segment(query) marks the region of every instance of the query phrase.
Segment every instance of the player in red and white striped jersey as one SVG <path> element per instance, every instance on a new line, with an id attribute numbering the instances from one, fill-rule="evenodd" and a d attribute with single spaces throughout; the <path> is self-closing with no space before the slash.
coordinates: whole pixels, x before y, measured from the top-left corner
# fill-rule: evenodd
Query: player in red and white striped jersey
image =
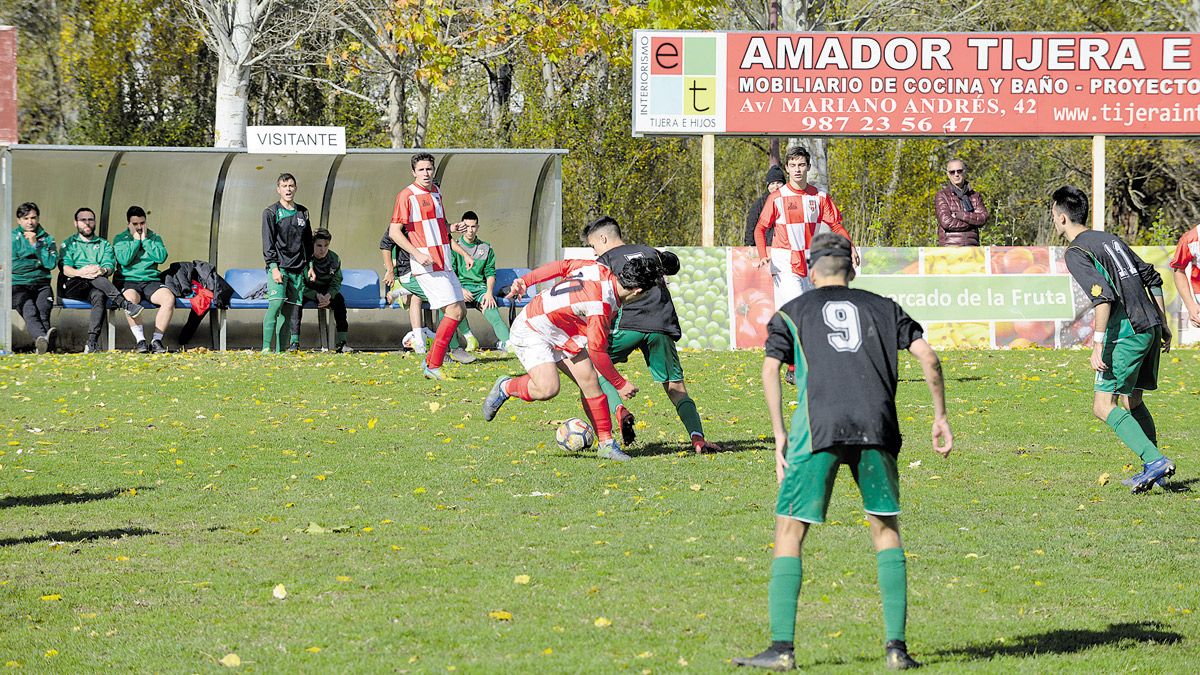
<path id="1" fill-rule="evenodd" d="M 755 229 L 755 239 L 759 256 L 758 266 L 770 265 L 774 288 L 774 297 L 777 310 L 812 287 L 808 279 L 807 256 L 813 236 L 829 230 L 850 240 L 849 232 L 843 227 L 841 213 L 829 195 L 806 182 L 811 160 L 808 151 L 799 145 L 788 150 L 785 163 L 789 181 L 782 187 L 768 196 Z M 766 231 L 774 227 L 773 240 L 769 252 L 766 242 Z M 852 259 L 855 266 L 860 263 L 855 249 Z"/>
<path id="2" fill-rule="evenodd" d="M 444 315 L 438 326 L 434 342 L 424 361 L 423 372 L 428 379 L 444 379 L 440 370 L 452 337 L 465 315 L 464 297 L 461 285 L 452 268 L 450 250 L 454 249 L 464 257 L 468 269 L 474 261 L 450 235 L 450 230 L 459 231 L 465 229 L 463 223 L 447 224 L 440 191 L 433 181 L 436 161 L 430 153 L 418 153 L 411 158 L 411 166 L 414 182 L 397 195 L 389 231 L 391 240 L 410 255 L 413 275 L 428 299 L 432 310 L 444 309 Z"/>
<path id="3" fill-rule="evenodd" d="M 1189 320 L 1193 326 L 1200 327 L 1200 226 L 1191 229 L 1182 236 L 1177 245 L 1176 250 L 1168 264 L 1174 271 L 1174 279 L 1181 301 L 1189 314 Z"/>
<path id="4" fill-rule="evenodd" d="M 556 277 L 566 277 L 534 298 L 514 322 L 509 341 L 528 374 L 514 378 L 502 377 L 497 380 L 483 405 L 484 418 L 490 422 L 508 398 L 515 396 L 525 401 L 548 400 L 557 395 L 560 385 L 559 370 L 567 374 L 579 387 L 584 408 L 592 422 L 599 442 L 598 455 L 602 458 L 623 461 L 629 459 L 612 436 L 612 422 L 605 395 L 600 387 L 597 372 L 614 385 L 624 400 L 632 398 L 639 391 L 615 369 L 608 354 L 608 339 L 613 319 L 622 303 L 630 301 L 656 284 L 662 272 L 656 259 L 631 260 L 616 276 L 607 268 L 592 261 L 560 261 L 539 267 L 514 282 L 511 296 L 523 292 L 528 285 Z"/>

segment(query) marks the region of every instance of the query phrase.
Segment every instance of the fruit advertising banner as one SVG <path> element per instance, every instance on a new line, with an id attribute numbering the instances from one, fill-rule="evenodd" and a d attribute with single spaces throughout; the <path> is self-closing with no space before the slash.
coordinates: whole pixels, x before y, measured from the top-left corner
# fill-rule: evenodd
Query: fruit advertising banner
<path id="1" fill-rule="evenodd" d="M 1195 135 L 1200 121 L 1200 33 L 1003 33 L 772 33 L 635 31 L 633 37 L 633 134 L 763 134 L 919 136 L 928 135 Z"/>
<path id="2" fill-rule="evenodd" d="M 1090 302 L 1066 270 L 1063 247 L 865 248 L 861 248 L 862 266 L 852 285 L 892 298 L 925 327 L 926 337 L 936 348 L 976 348 L 1069 347 L 1090 345 L 1093 313 Z M 669 247 L 681 260 L 681 272 L 667 279 L 683 331 L 679 347 L 697 349 L 758 349 L 764 345 L 767 323 L 775 313 L 774 294 L 770 272 L 755 265 L 758 255 L 754 248 Z M 1157 268 L 1164 280 L 1164 296 L 1177 338 L 1181 307 L 1167 263 L 1174 249 L 1167 247 L 1133 247 L 1137 254 Z M 590 248 L 567 248 L 565 258 L 593 258 Z"/>

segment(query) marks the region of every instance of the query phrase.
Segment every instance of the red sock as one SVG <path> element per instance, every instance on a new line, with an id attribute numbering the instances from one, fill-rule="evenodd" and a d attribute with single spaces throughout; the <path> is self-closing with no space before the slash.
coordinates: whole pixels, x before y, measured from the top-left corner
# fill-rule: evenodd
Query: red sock
<path id="1" fill-rule="evenodd" d="M 503 387 L 506 394 L 517 397 L 526 402 L 532 401 L 529 391 L 530 376 L 526 374 L 508 380 Z"/>
<path id="2" fill-rule="evenodd" d="M 596 427 L 596 422 L 588 405 L 588 400 L 580 391 L 580 399 L 583 411 L 587 420 L 595 430 Z"/>
<path id="3" fill-rule="evenodd" d="M 605 441 L 612 438 L 612 423 L 606 396 L 602 395 L 590 398 L 584 398 L 585 407 L 594 423 L 596 433 L 598 441 Z"/>
<path id="4" fill-rule="evenodd" d="M 439 368 L 443 364 L 448 347 L 460 321 L 445 315 L 439 323 L 435 338 L 426 359 L 426 365 L 430 368 Z"/>

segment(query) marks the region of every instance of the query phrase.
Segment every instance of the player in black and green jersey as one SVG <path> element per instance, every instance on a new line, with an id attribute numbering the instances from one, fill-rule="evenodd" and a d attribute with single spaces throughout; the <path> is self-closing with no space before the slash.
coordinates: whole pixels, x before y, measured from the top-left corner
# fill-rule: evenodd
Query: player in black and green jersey
<path id="1" fill-rule="evenodd" d="M 697 407 L 687 392 L 683 371 L 675 343 L 681 336 L 681 328 L 665 277 L 660 277 L 657 284 L 631 303 L 622 306 L 610 336 L 609 353 L 613 363 L 623 363 L 636 350 L 641 352 L 654 380 L 663 386 L 688 434 L 693 448 L 697 453 L 721 450 L 718 446 L 706 440 Z M 597 255 L 597 260 L 618 275 L 627 261 L 637 258 L 658 258 L 666 275 L 678 273 L 680 265 L 677 255 L 646 246 L 625 244 L 618 222 L 605 215 L 587 224 L 583 231 L 583 239 Z M 635 441 L 634 417 L 624 406 L 616 389 L 601 376 L 600 383 L 609 403 L 610 411 L 620 422 L 623 443 L 626 447 Z"/>
<path id="2" fill-rule="evenodd" d="M 335 342 L 334 351 L 338 353 L 353 351 L 347 348 L 348 325 L 346 304 L 341 292 L 343 273 L 339 256 L 329 248 L 333 236 L 327 229 L 320 228 L 313 235 L 313 256 L 311 260 L 304 293 L 304 300 L 316 303 L 318 308 L 329 308 L 333 314 L 335 326 Z M 298 340 L 302 322 L 303 304 L 296 307 L 292 318 L 291 329 L 294 339 Z"/>
<path id="3" fill-rule="evenodd" d="M 1055 227 L 1070 243 L 1064 258 L 1069 272 L 1092 302 L 1095 314 L 1091 367 L 1096 371 L 1093 410 L 1143 462 L 1143 471 L 1123 482 L 1135 493 L 1146 491 L 1175 473 L 1175 464 L 1158 450 L 1155 423 L 1143 400 L 1143 392 L 1156 389 L 1160 353 L 1170 350 L 1171 335 L 1166 320 L 1161 276 L 1152 265 L 1146 263 L 1119 238 L 1111 233 L 1092 230 L 1084 224 L 1088 218 L 1089 204 L 1087 195 L 1074 186 L 1064 186 L 1053 193 L 1051 212 Z"/>
<path id="4" fill-rule="evenodd" d="M 458 241 L 460 245 L 474 260 L 474 264 L 468 268 L 465 264 L 465 258 L 457 251 L 452 251 L 454 273 L 458 276 L 463 289 L 466 302 L 480 309 L 496 335 L 499 350 L 505 350 L 509 335 L 509 330 L 498 310 L 495 296 L 496 266 L 495 251 L 489 243 L 478 238 L 479 216 L 473 211 L 466 211 L 460 220 L 466 229 Z M 474 351 L 479 345 L 465 321 L 459 326 L 464 332 L 467 351 Z"/>
<path id="5" fill-rule="evenodd" d="M 775 439 L 777 479 L 780 485 L 776 508 L 774 553 L 768 596 L 772 646 L 754 657 L 733 659 L 734 664 L 784 671 L 796 667 L 793 647 L 798 599 L 802 581 L 801 549 L 810 524 L 823 523 L 839 465 L 848 464 L 862 496 L 876 553 L 885 628 L 885 663 L 889 668 L 904 669 L 920 665 L 908 655 L 905 640 L 907 601 L 907 573 L 897 517 L 900 512 L 897 456 L 902 444 L 895 403 L 898 377 L 897 351 L 907 348 L 920 362 L 933 399 L 934 417 L 931 434 L 934 450 L 944 457 L 951 453 L 953 438 L 946 416 L 943 380 L 938 356 L 923 338 L 923 329 L 892 300 L 847 286 L 854 276 L 850 243 L 840 235 L 827 233 L 815 236 L 810 249 L 809 270 L 815 289 L 785 304 L 769 322 L 762 378 Z M 780 370 L 783 363 L 796 365 L 797 405 L 789 432 L 785 430 L 782 412 Z"/>
<path id="6" fill-rule="evenodd" d="M 294 201 L 297 185 L 295 177 L 289 173 L 283 173 L 277 180 L 278 201 L 265 209 L 262 216 L 262 234 L 264 257 L 268 272 L 268 308 L 264 316 L 262 352 L 283 350 L 285 341 L 289 343 L 288 351 L 299 350 L 299 333 L 289 336 L 289 325 L 296 309 L 302 304 L 308 267 L 313 253 L 313 236 L 308 210 Z"/>

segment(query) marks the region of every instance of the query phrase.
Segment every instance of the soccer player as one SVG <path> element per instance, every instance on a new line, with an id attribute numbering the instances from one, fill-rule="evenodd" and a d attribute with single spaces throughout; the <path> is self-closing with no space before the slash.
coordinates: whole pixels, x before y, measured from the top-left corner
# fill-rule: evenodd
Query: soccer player
<path id="1" fill-rule="evenodd" d="M 466 229 L 457 242 L 474 260 L 474 264 L 470 267 L 465 266 L 465 258 L 456 251 L 453 256 L 454 273 L 458 276 L 463 287 L 465 300 L 477 306 L 493 329 L 498 341 L 498 349 L 505 350 L 509 335 L 509 330 L 498 310 L 494 293 L 496 277 L 496 260 L 495 251 L 489 243 L 478 238 L 479 224 L 479 216 L 473 211 L 466 211 L 460 219 Z M 466 328 L 464 332 L 467 351 L 474 351 L 478 346 L 477 340 L 464 322 Z"/>
<path id="2" fill-rule="evenodd" d="M 120 291 L 108 278 L 116 269 L 115 253 L 112 245 L 96 233 L 96 214 L 91 208 L 81 207 L 73 214 L 77 233 L 65 239 L 62 249 L 62 273 L 66 278 L 63 289 L 63 295 L 69 298 L 88 301 L 91 305 L 88 336 L 83 353 L 93 353 L 98 351 L 99 334 L 105 322 L 105 313 L 109 303 L 126 312 L 127 316 L 135 319 L 143 309 L 141 305 L 129 302 Z"/>
<path id="3" fill-rule="evenodd" d="M 282 173 L 276 183 L 279 200 L 264 210 L 262 217 L 262 233 L 264 257 L 268 271 L 268 308 L 264 316 L 262 352 L 282 351 L 287 340 L 287 351 L 299 351 L 299 334 L 288 336 L 289 326 L 298 307 L 302 304 L 308 267 L 313 254 L 313 235 L 308 209 L 294 201 L 297 185 L 295 177 L 289 173 Z"/>
<path id="4" fill-rule="evenodd" d="M 410 255 L 391 240 L 389 226 L 378 244 L 385 266 L 384 284 L 387 289 L 387 303 L 391 304 L 407 293 L 407 309 L 414 338 L 413 351 L 419 354 L 426 354 L 422 312 L 422 302 L 429 302 L 421 287 L 412 274 Z M 454 361 L 465 364 L 473 363 L 477 359 L 461 347 L 467 342 L 461 330 L 457 329 L 450 339 L 448 356 Z M 455 224 L 450 230 L 455 231 L 460 224 Z M 436 312 L 439 321 L 441 317 L 442 312 Z"/>
<path id="5" fill-rule="evenodd" d="M 767 197 L 755 229 L 755 239 L 759 257 L 758 268 L 770 264 L 776 310 L 813 287 L 809 279 L 806 256 L 811 242 L 816 234 L 833 231 L 851 241 L 848 231 L 844 228 L 840 211 L 829 195 L 806 182 L 811 160 L 809 152 L 801 146 L 793 146 L 786 154 L 785 165 L 789 181 Z M 785 377 L 789 383 L 794 383 L 795 368 L 790 366 Z M 852 261 L 856 267 L 860 263 L 857 251 L 852 247 Z M 769 229 L 774 233 L 771 245 L 768 250 L 766 238 Z"/>
<path id="6" fill-rule="evenodd" d="M 12 232 L 12 309 L 19 311 L 26 322 L 26 328 L 34 342 L 36 353 L 41 354 L 54 349 L 56 329 L 50 326 L 50 316 L 54 301 L 49 277 L 58 263 L 58 249 L 54 239 L 40 224 L 40 212 L 36 203 L 26 202 L 16 208 L 17 225 Z"/>
<path id="7" fill-rule="evenodd" d="M 1063 186 L 1052 194 L 1051 213 L 1055 228 L 1070 243 L 1064 256 L 1069 272 L 1090 299 L 1094 309 L 1094 342 L 1090 362 L 1095 374 L 1093 412 L 1143 461 L 1143 471 L 1123 482 L 1136 494 L 1150 489 L 1175 473 L 1175 464 L 1158 450 L 1154 419 L 1142 400 L 1144 391 L 1156 389 L 1160 351 L 1170 351 L 1171 334 L 1166 324 L 1161 276 L 1152 265 L 1145 263 L 1118 237 L 1110 233 L 1091 230 L 1086 224 L 1089 208 L 1088 196 L 1074 186 Z"/>
<path id="8" fill-rule="evenodd" d="M 439 189 L 434 183 L 435 161 L 431 153 L 419 153 L 412 156 L 410 164 L 414 181 L 397 195 L 389 232 L 391 240 L 409 254 L 413 274 L 428 300 L 432 309 L 444 311 L 434 342 L 424 360 L 423 373 L 426 378 L 438 380 L 446 379 L 440 371 L 452 337 L 465 315 L 463 289 L 452 268 L 451 249 L 466 257 L 464 264 L 469 269 L 474 263 L 458 243 L 451 238 Z M 455 223 L 455 229 L 461 229 L 461 223 Z"/>
<path id="9" fill-rule="evenodd" d="M 705 439 L 702 423 L 696 405 L 687 392 L 683 371 L 675 343 L 681 336 L 680 325 L 666 279 L 660 276 L 654 285 L 635 300 L 623 304 L 610 335 L 609 354 L 614 363 L 624 363 L 636 349 L 642 353 L 653 379 L 661 384 L 689 435 L 691 444 L 696 453 L 721 450 L 718 446 Z M 631 259 L 657 259 L 666 275 L 679 273 L 680 264 L 676 254 L 645 246 L 625 243 L 618 223 L 612 217 L 604 216 L 585 225 L 582 238 L 595 252 L 598 262 L 618 274 Z M 634 416 L 625 408 L 615 387 L 602 377 L 600 384 L 607 397 L 609 408 L 620 424 L 623 444 L 627 446 L 633 443 L 636 437 Z"/>
<path id="10" fill-rule="evenodd" d="M 1180 238 L 1175 252 L 1169 264 L 1173 271 L 1173 278 L 1181 300 L 1188 313 L 1189 320 L 1192 326 L 1200 328 L 1200 225 L 1189 230 Z"/>
<path id="11" fill-rule="evenodd" d="M 348 325 L 345 300 L 340 291 L 343 280 L 342 268 L 339 256 L 329 248 L 333 236 L 326 228 L 317 229 L 313 236 L 313 254 L 304 292 L 304 301 L 314 301 L 318 308 L 329 308 L 332 312 L 335 324 L 335 342 L 334 351 L 341 354 L 352 350 L 347 347 Z M 291 325 L 292 335 L 299 336 L 303 312 L 303 304 L 296 306 Z"/>
<path id="12" fill-rule="evenodd" d="M 117 266 L 115 282 L 130 303 L 140 304 L 145 297 L 158 307 L 155 319 L 155 328 L 148 348 L 143 326 L 132 317 L 127 315 L 128 324 L 136 342 L 136 352 L 162 354 L 168 351 L 162 341 L 173 314 L 176 297 L 172 291 L 164 285 L 158 267 L 167 260 L 168 252 L 162 238 L 148 227 L 146 212 L 139 206 L 132 206 L 127 209 L 127 229 L 114 237 L 113 244 Z"/>
<path id="13" fill-rule="evenodd" d="M 632 398 L 639 390 L 617 372 L 608 354 L 608 342 L 611 323 L 620 306 L 653 287 L 661 276 L 661 269 L 656 259 L 638 259 L 627 262 L 618 275 L 593 261 L 569 261 L 553 262 L 532 271 L 514 283 L 514 294 L 519 294 L 537 278 L 568 277 L 536 296 L 522 311 L 514 323 L 509 340 L 527 374 L 514 378 L 503 376 L 496 381 L 483 405 L 484 420 L 491 421 L 508 398 L 515 396 L 526 401 L 549 400 L 558 394 L 560 383 L 558 370 L 564 372 L 579 388 L 585 411 L 596 431 L 599 458 L 620 461 L 629 460 L 612 434 L 612 422 L 606 399 L 597 379 L 597 372 L 608 380 L 625 400 Z"/>
<path id="14" fill-rule="evenodd" d="M 810 525 L 824 521 L 839 465 L 848 464 L 862 496 L 876 555 L 885 629 L 885 664 L 891 669 L 905 669 L 920 665 L 908 655 L 905 640 L 907 605 L 907 574 L 898 521 L 900 511 L 897 456 L 902 444 L 895 403 L 898 376 L 897 353 L 906 348 L 919 360 L 933 400 L 932 447 L 943 458 L 951 452 L 953 439 L 946 415 L 944 388 L 939 357 L 923 338 L 922 328 L 891 300 L 864 290 L 847 288 L 854 275 L 850 241 L 827 232 L 813 239 L 810 271 L 816 289 L 785 305 L 768 323 L 762 379 L 775 440 L 776 477 L 780 485 L 776 508 L 774 556 L 768 590 L 771 646 L 754 657 L 733 659 L 734 664 L 785 671 L 796 667 L 793 647 L 798 599 L 802 581 L 801 549 Z M 789 433 L 783 425 L 779 368 L 784 362 L 797 365 L 797 403 Z"/>
<path id="15" fill-rule="evenodd" d="M 849 232 L 844 228 L 840 211 L 829 195 L 806 182 L 811 160 L 809 152 L 799 145 L 788 149 L 785 162 L 789 182 L 767 197 L 754 232 L 759 258 L 757 265 L 761 267 L 769 264 L 774 288 L 774 296 L 777 309 L 812 287 L 808 274 L 806 255 L 814 236 L 819 233 L 832 231 L 850 240 Z M 766 233 L 771 227 L 775 230 L 771 246 L 767 248 Z M 853 261 L 856 267 L 859 263 L 857 253 L 852 247 Z"/>

